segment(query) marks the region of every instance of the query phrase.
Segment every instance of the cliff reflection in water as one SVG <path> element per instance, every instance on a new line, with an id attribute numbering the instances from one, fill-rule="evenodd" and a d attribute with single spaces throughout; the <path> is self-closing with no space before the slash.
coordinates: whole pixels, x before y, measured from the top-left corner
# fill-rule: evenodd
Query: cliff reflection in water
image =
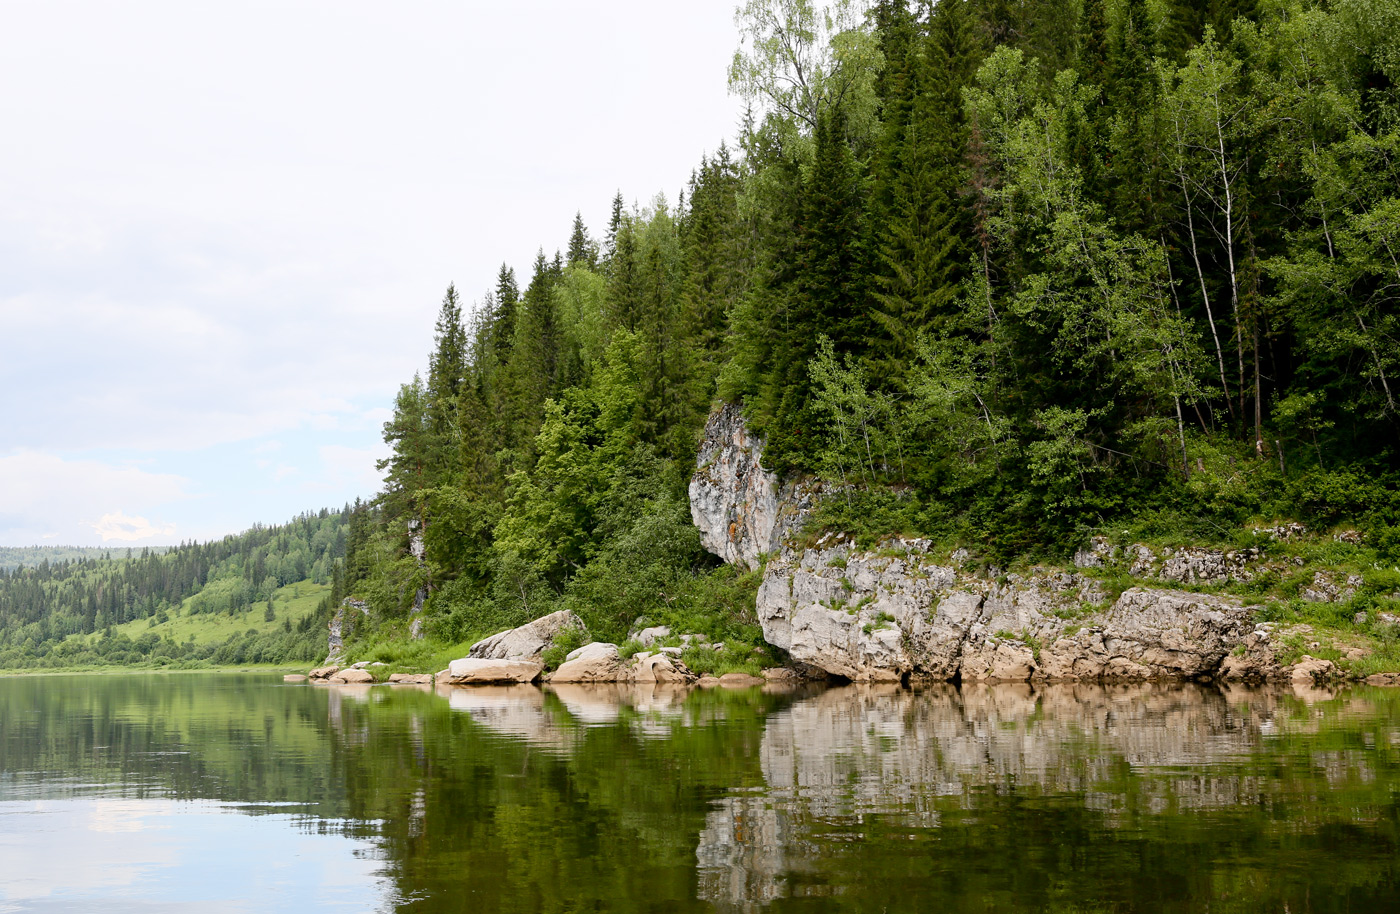
<path id="1" fill-rule="evenodd" d="M 1398 726 L 1393 694 L 1370 689 L 1341 694 L 1166 685 L 1096 686 L 941 686 L 915 692 L 892 686 L 846 686 L 803 696 L 775 696 L 755 748 L 758 777 L 710 799 L 695 849 L 697 897 L 721 907 L 753 910 L 784 898 L 839 896 L 854 910 L 899 909 L 916 897 L 926 902 L 979 899 L 977 910 L 1065 909 L 1196 910 L 1209 899 L 1217 910 L 1260 910 L 1266 900 L 1305 900 L 1304 910 L 1346 909 L 1352 900 L 1395 898 Z M 469 707 L 482 699 L 450 696 L 485 726 L 554 750 L 580 745 L 587 726 L 612 725 L 635 739 L 685 739 L 684 730 L 712 726 L 729 706 L 652 688 L 570 686 L 556 693 L 564 714 L 550 716 L 547 693 L 517 700 L 507 719 Z"/>
<path id="2" fill-rule="evenodd" d="M 1222 690 L 1199 686 L 947 686 L 914 691 L 871 685 L 812 690 L 689 691 L 653 685 L 468 688 L 285 686 L 258 677 L 115 677 L 0 680 L 0 801 L 85 794 L 222 800 L 253 814 L 274 809 L 306 830 L 371 840 L 402 911 L 551 910 L 1136 911 L 1381 910 L 1396 907 L 1400 780 L 1400 694 L 1373 688 L 1339 693 Z"/>

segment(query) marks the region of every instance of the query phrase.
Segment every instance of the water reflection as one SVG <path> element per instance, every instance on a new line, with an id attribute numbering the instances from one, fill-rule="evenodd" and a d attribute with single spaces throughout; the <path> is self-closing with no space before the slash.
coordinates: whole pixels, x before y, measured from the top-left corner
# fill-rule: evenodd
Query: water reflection
<path id="1" fill-rule="evenodd" d="M 511 911 L 534 910 L 820 910 L 1131 911 L 1382 910 L 1400 901 L 1396 869 L 1400 819 L 1400 696 L 1384 690 L 1288 691 L 1182 686 L 945 686 L 914 691 L 879 685 L 824 689 L 683 690 L 662 684 L 545 687 L 287 686 L 254 677 L 121 677 L 0 680 L 0 803 L 142 801 L 200 810 L 236 860 L 243 842 L 282 846 L 228 823 L 258 820 L 288 835 L 333 837 L 393 888 L 390 896 L 367 895 L 360 909 Z M 55 856 L 93 829 L 59 817 L 31 846 Z M 0 899 L 13 900 L 20 875 L 0 868 Z M 133 843 L 163 848 L 158 827 L 127 835 Z"/>
<path id="2" fill-rule="evenodd" d="M 220 802 L 88 797 L 62 800 L 0 802 L 0 912 L 189 910 L 196 906 L 202 911 L 338 910 L 352 912 L 393 908 L 393 887 L 379 877 L 381 863 L 372 842 L 319 833 L 286 814 L 239 815 L 243 810 Z"/>

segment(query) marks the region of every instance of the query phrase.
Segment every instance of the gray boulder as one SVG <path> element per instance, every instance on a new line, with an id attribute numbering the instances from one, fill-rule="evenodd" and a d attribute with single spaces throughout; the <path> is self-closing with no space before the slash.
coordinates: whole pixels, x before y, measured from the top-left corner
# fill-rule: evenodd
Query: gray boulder
<path id="1" fill-rule="evenodd" d="M 687 683 L 692 681 L 696 678 L 681 661 L 678 657 L 665 652 L 651 654 L 640 654 L 635 657 L 630 673 L 631 680 L 638 682 Z"/>
<path id="2" fill-rule="evenodd" d="M 640 630 L 633 636 L 638 643 L 645 647 L 650 648 L 671 635 L 671 629 L 665 625 L 646 628 Z"/>
<path id="3" fill-rule="evenodd" d="M 474 659 L 526 661 L 538 662 L 543 652 L 551 646 L 555 638 L 569 628 L 586 631 L 584 624 L 578 616 L 568 610 L 561 610 L 537 619 L 523 626 L 497 634 L 472 645 L 467 656 Z"/>
<path id="4" fill-rule="evenodd" d="M 352 684 L 371 684 L 375 681 L 373 675 L 364 669 L 349 668 L 340 671 L 330 676 L 328 681 L 333 683 Z"/>

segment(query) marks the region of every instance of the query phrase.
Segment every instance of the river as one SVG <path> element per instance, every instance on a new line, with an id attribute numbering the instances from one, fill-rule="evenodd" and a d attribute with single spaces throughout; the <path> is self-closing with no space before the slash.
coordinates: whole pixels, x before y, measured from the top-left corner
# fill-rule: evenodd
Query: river
<path id="1" fill-rule="evenodd" d="M 0 912 L 248 911 L 563 912 L 571 911 L 962 912 L 1357 912 L 1400 910 L 1400 691 L 1360 688 L 1337 692 L 1173 686 L 840 687 L 799 690 L 668 690 L 652 687 L 454 688 L 295 685 L 252 673 L 25 677 L 0 679 Z"/>

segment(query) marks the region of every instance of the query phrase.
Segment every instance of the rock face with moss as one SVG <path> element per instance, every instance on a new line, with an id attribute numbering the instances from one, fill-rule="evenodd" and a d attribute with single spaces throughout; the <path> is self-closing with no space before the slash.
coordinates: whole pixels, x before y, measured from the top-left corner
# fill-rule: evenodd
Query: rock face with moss
<path id="1" fill-rule="evenodd" d="M 898 680 L 906 677 L 975 680 L 1048 680 L 1192 678 L 1214 675 L 1232 649 L 1251 630 L 1248 610 L 1232 598 L 1136 587 L 1111 601 L 1097 581 L 1074 573 L 1042 572 L 989 578 L 934 559 L 923 540 L 893 540 L 874 550 L 861 550 L 836 537 L 833 542 L 787 551 L 767 564 L 756 607 L 766 640 L 798 660 L 852 680 Z"/>

